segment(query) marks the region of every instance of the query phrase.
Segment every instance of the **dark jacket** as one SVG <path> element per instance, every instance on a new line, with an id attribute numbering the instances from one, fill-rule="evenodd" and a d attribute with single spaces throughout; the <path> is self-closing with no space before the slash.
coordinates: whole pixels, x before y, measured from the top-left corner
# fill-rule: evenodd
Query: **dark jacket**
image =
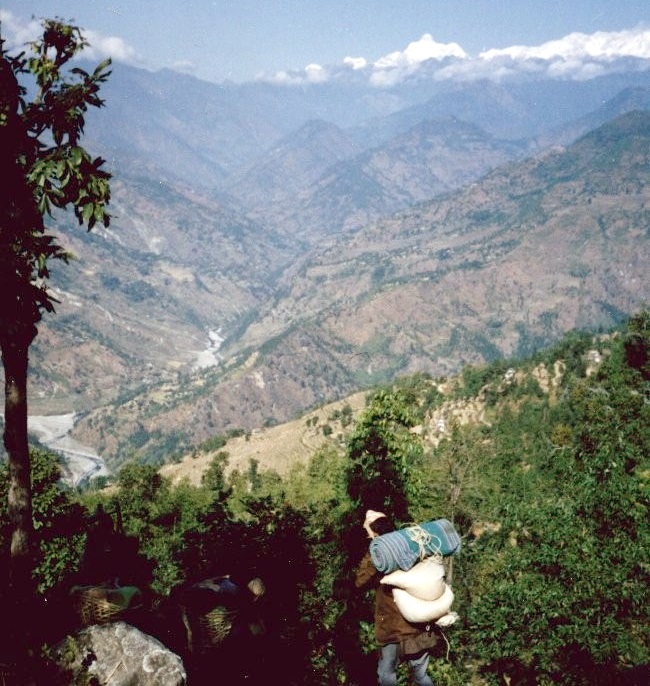
<path id="1" fill-rule="evenodd" d="M 394 601 L 391 587 L 379 583 L 381 575 L 372 564 L 370 554 L 366 553 L 357 567 L 355 575 L 355 587 L 362 588 L 375 587 L 375 602 L 374 619 L 376 640 L 381 645 L 392 643 L 400 643 L 403 639 L 420 633 L 422 629 L 407 622 L 400 613 Z"/>

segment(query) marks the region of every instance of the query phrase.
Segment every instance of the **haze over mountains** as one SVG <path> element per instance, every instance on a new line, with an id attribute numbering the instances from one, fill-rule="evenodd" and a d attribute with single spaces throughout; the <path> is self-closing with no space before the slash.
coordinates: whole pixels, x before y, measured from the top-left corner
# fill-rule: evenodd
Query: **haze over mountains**
<path id="1" fill-rule="evenodd" d="M 357 79 L 289 86 L 264 83 L 214 85 L 168 71 L 152 73 L 117 64 L 103 94 L 107 106 L 88 118 L 86 146 L 107 159 L 114 175 L 111 228 L 84 234 L 66 217 L 59 217 L 55 227 L 79 260 L 53 270 L 59 314 L 46 318 L 31 354 L 31 412 L 84 412 L 74 434 L 116 464 L 135 453 L 159 461 L 215 433 L 283 421 L 313 406 L 404 373 L 423 371 L 436 375 L 451 373 L 466 363 L 531 352 L 572 328 L 606 328 L 647 303 L 650 71 L 635 69 L 584 81 L 438 82 L 423 74 L 382 89 Z"/>

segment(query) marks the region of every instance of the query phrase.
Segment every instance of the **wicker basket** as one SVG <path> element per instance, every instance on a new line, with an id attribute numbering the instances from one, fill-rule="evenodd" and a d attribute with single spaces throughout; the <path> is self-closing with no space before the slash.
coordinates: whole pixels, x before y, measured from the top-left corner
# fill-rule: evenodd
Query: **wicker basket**
<path id="1" fill-rule="evenodd" d="M 209 612 L 198 617 L 198 631 L 195 637 L 194 646 L 195 650 L 202 651 L 209 650 L 217 646 L 227 637 L 231 630 L 237 612 L 218 606 Z"/>
<path id="2" fill-rule="evenodd" d="M 73 604 L 76 612 L 80 619 L 83 626 L 87 626 L 99 624 L 104 624 L 119 620 L 128 608 L 121 604 L 113 602 L 109 599 L 111 595 L 116 590 L 100 586 L 90 586 L 88 587 L 77 587 L 72 590 Z"/>

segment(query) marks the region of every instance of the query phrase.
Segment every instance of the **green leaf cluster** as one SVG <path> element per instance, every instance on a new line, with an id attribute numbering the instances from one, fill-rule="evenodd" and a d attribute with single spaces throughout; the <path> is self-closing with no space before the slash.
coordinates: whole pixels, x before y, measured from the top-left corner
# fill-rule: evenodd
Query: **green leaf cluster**
<path id="1" fill-rule="evenodd" d="M 92 157 L 78 142 L 84 131 L 86 113 L 89 107 L 100 107 L 104 104 L 97 93 L 109 76 L 110 60 L 103 62 L 91 73 L 69 66 L 69 61 L 87 45 L 78 28 L 55 20 L 44 20 L 42 37 L 30 44 L 30 52 L 10 56 L 0 38 L 0 172 L 3 182 L 0 198 L 0 285 L 4 294 L 0 317 L 4 329 L 15 335 L 17 326 L 32 327 L 40 318 L 41 310 L 52 311 L 55 301 L 47 290 L 45 281 L 49 276 L 48 261 L 52 259 L 68 260 L 72 256 L 45 230 L 44 217 L 51 217 L 54 211 L 71 207 L 79 223 L 91 229 L 98 223 L 108 226 L 111 218 L 106 209 L 110 200 L 109 173 L 103 169 L 104 159 Z M 35 83 L 35 93 L 31 101 L 26 98 L 30 83 Z"/>

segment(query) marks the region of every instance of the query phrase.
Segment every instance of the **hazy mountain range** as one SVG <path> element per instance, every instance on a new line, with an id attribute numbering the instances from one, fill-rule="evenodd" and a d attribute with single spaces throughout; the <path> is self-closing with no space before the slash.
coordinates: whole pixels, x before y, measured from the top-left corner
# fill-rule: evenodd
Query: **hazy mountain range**
<path id="1" fill-rule="evenodd" d="M 465 363 L 528 353 L 572 328 L 606 328 L 647 303 L 650 71 L 633 71 L 582 81 L 436 83 L 421 77 L 382 89 L 364 83 L 331 82 L 293 87 L 260 83 L 214 85 L 168 71 L 152 73 L 117 65 L 103 92 L 107 106 L 88 118 L 86 146 L 106 158 L 114 175 L 111 228 L 83 234 L 67 217 L 58 217 L 55 228 L 79 260 L 54 269 L 52 284 L 59 301 L 58 314 L 45 319 L 31 355 L 31 412 L 83 412 L 74 434 L 116 464 L 135 453 L 159 461 L 216 433 L 286 420 L 313 406 L 404 373 L 423 371 L 436 375 L 451 373 Z"/>

